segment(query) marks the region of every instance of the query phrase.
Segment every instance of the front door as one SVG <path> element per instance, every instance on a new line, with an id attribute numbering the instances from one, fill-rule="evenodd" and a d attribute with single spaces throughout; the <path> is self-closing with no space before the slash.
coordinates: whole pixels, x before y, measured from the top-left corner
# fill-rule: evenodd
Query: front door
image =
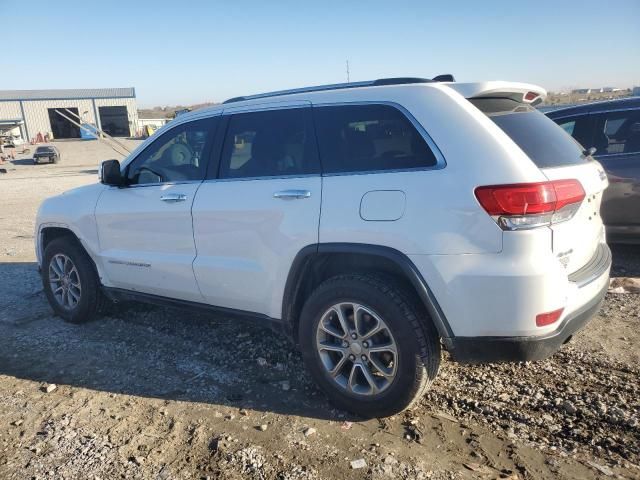
<path id="1" fill-rule="evenodd" d="M 219 173 L 202 184 L 193 206 L 194 235 L 198 254 L 193 266 L 198 283 L 206 302 L 213 305 L 259 313 L 280 319 L 282 296 L 289 269 L 297 253 L 306 246 L 317 244 L 321 194 L 321 178 L 309 107 L 300 106 L 287 108 L 284 104 L 284 109 L 249 112 L 225 112 L 228 124 L 220 158 Z"/>
<path id="2" fill-rule="evenodd" d="M 124 188 L 108 187 L 99 199 L 96 209 L 96 217 L 101 253 L 101 262 L 107 277 L 103 282 L 108 286 L 189 301 L 202 301 L 193 272 L 192 265 L 196 252 L 193 236 L 191 209 L 196 194 L 205 176 L 210 145 L 215 132 L 217 117 L 180 124 L 167 131 L 157 138 L 125 167 L 124 173 L 127 184 Z"/>

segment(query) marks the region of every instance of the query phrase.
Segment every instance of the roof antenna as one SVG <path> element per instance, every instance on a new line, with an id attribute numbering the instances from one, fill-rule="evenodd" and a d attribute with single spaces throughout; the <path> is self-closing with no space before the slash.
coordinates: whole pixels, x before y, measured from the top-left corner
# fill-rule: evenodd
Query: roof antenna
<path id="1" fill-rule="evenodd" d="M 349 61 L 347 58 L 346 63 L 346 71 L 347 83 L 350 83 L 350 74 L 349 65 Z"/>

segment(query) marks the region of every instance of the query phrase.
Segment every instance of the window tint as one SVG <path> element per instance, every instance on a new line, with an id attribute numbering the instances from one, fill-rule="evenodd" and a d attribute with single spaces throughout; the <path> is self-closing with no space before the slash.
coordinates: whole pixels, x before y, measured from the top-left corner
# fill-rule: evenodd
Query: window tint
<path id="1" fill-rule="evenodd" d="M 586 115 L 562 119 L 554 119 L 555 122 L 583 146 L 587 148 L 594 146 L 591 131 L 591 121 L 590 117 L 587 113 Z"/>
<path id="2" fill-rule="evenodd" d="M 566 133 L 573 136 L 573 134 L 575 127 L 576 121 L 574 120 L 572 121 L 567 121 L 563 123 L 559 123 L 558 125 L 565 130 Z"/>
<path id="3" fill-rule="evenodd" d="M 583 154 L 583 149 L 577 142 L 550 119 L 543 114 L 532 108 L 520 109 L 515 113 L 511 112 L 490 114 L 489 116 L 527 155 L 539 168 L 545 168 L 579 164 L 587 162 L 587 158 Z"/>
<path id="4" fill-rule="evenodd" d="M 142 184 L 197 180 L 204 179 L 207 161 L 203 156 L 206 143 L 213 135 L 219 119 L 215 118 L 195 121 L 178 126 L 164 133 L 157 139 L 134 160 L 127 170 L 128 184 Z"/>
<path id="5" fill-rule="evenodd" d="M 310 113 L 308 107 L 236 114 L 230 118 L 224 144 L 220 170 L 220 178 L 241 178 L 271 176 L 298 175 L 319 172 L 316 149 L 310 122 Z"/>
<path id="6" fill-rule="evenodd" d="M 323 170 L 328 173 L 389 170 L 428 167 L 436 165 L 436 158 L 424 139 L 405 115 L 396 108 L 388 105 L 354 105 L 343 106 L 314 107 L 314 116 Z"/>
<path id="7" fill-rule="evenodd" d="M 632 110 L 628 111 L 612 112 L 596 115 L 596 133 L 594 141 L 594 145 L 597 149 L 597 155 L 610 154 L 623 154 L 640 152 L 640 110 Z"/>

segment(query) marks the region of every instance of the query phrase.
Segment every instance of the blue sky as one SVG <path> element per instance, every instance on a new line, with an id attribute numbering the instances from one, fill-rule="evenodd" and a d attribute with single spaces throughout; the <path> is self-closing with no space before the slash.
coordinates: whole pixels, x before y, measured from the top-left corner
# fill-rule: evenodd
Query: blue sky
<path id="1" fill-rule="evenodd" d="M 11 56 L 4 56 L 4 66 L 13 65 L 0 76 L 0 89 L 78 88 L 135 86 L 140 106 L 183 104 L 223 100 L 232 96 L 300 86 L 346 81 L 345 62 L 349 58 L 352 81 L 394 76 L 434 76 L 441 73 L 453 73 L 459 81 L 496 79 L 533 82 L 552 90 L 575 87 L 640 85 L 640 0 L 436 1 L 264 1 L 114 0 L 106 2 L 0 0 L 3 37 L 14 39 Z"/>

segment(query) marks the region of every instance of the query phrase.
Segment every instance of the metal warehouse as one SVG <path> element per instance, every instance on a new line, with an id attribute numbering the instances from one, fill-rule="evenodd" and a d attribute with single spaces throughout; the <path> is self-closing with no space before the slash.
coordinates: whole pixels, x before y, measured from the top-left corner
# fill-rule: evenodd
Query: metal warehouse
<path id="1" fill-rule="evenodd" d="M 135 135 L 137 124 L 137 108 L 134 88 L 106 88 L 102 89 L 27 90 L 0 90 L 0 134 L 9 132 L 25 141 L 30 141 L 38 136 L 47 134 L 55 139 L 81 138 L 81 129 L 58 113 L 59 112 L 70 118 L 83 124 L 93 124 L 113 137 L 127 137 Z"/>

